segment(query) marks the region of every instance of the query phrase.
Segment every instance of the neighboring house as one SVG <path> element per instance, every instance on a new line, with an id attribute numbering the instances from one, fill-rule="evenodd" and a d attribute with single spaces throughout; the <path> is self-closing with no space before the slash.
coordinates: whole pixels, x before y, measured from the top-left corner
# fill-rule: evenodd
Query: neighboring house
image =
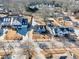
<path id="1" fill-rule="evenodd" d="M 52 28 L 52 34 L 55 36 L 63 36 L 67 35 L 71 33 L 74 33 L 74 29 L 73 28 L 65 27 L 54 27 L 56 28 Z"/>
<path id="2" fill-rule="evenodd" d="M 41 3 L 37 3 L 33 2 L 35 3 L 31 3 L 28 5 L 30 9 L 37 10 L 45 8 L 49 8 L 50 10 L 54 8 L 57 8 L 55 9 L 62 7 L 62 5 L 58 3 L 53 2 L 52 4 L 51 2 L 49 3 L 50 2 L 44 3 L 46 2 Z"/>
<path id="3" fill-rule="evenodd" d="M 46 27 L 46 25 L 36 25 L 34 28 L 32 39 L 35 41 L 40 42 L 46 42 L 50 40 L 51 38 L 51 36 L 49 32 Z"/>
<path id="4" fill-rule="evenodd" d="M 23 18 L 19 16 L 7 16 L 2 18 L 2 22 L 1 25 L 4 26 L 9 26 L 7 25 L 12 26 L 16 26 L 23 25 L 27 25 L 28 24 L 28 20 Z"/>
<path id="5" fill-rule="evenodd" d="M 35 32 L 42 34 L 46 34 L 47 32 L 46 26 L 44 25 L 36 25 L 34 29 Z"/>
<path id="6" fill-rule="evenodd" d="M 27 32 L 30 26 L 29 27 L 28 19 L 26 19 L 20 16 L 5 16 L 7 17 L 2 17 L 0 23 L 1 21 L 1 26 L 5 28 L 6 27 L 10 26 L 16 29 L 18 33 L 23 34 L 21 35 L 26 35 Z"/>
<path id="7" fill-rule="evenodd" d="M 58 17 L 56 20 L 56 22 L 63 26 L 68 26 L 66 27 L 73 26 L 73 24 L 71 18 L 67 16 L 63 16 L 65 17 Z"/>

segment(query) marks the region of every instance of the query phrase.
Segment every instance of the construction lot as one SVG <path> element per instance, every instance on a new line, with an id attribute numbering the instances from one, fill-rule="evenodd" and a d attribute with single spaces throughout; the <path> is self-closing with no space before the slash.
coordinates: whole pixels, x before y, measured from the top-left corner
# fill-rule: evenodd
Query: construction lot
<path id="1" fill-rule="evenodd" d="M 77 16 L 79 16 L 73 12 L 69 10 L 67 11 L 69 12 L 64 11 L 64 7 L 63 9 L 59 3 L 59 6 L 56 2 L 56 5 L 51 6 L 51 3 L 44 3 L 40 4 L 42 3 L 38 4 L 32 5 L 30 3 L 30 8 L 29 6 L 26 12 L 19 9 L 17 13 L 15 11 L 11 10 L 6 12 L 6 8 L 5 11 L 3 8 L 4 12 L 1 11 L 0 14 L 0 59 L 79 59 L 79 20 Z M 71 14 L 74 13 L 74 15 Z M 37 12 L 35 11 L 38 10 Z M 1 5 L 0 7 L 2 7 Z M 78 11 L 77 13 L 79 13 Z"/>

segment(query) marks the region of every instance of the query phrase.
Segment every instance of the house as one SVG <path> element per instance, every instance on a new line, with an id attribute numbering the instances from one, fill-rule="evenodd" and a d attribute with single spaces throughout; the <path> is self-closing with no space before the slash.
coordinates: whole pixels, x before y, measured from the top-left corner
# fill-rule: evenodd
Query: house
<path id="1" fill-rule="evenodd" d="M 47 33 L 47 30 L 45 25 L 36 25 L 34 29 L 34 31 L 40 33 L 40 34 L 44 34 Z"/>
<path id="2" fill-rule="evenodd" d="M 8 16 L 0 18 L 2 19 L 2 21 L 1 25 L 4 26 L 9 26 L 7 25 L 13 26 L 26 25 L 28 24 L 28 19 L 24 19 L 23 17 L 19 16 Z"/>
<path id="3" fill-rule="evenodd" d="M 10 25 L 14 27 L 15 28 L 21 28 L 22 24 L 22 17 L 20 16 L 9 16 L 11 19 Z"/>
<path id="4" fill-rule="evenodd" d="M 71 33 L 75 33 L 74 32 L 73 28 L 67 27 L 54 27 L 56 28 L 52 28 L 52 34 L 55 36 L 63 36 L 67 35 Z"/>
<path id="5" fill-rule="evenodd" d="M 2 28 L 4 28 L 8 27 L 6 28 L 10 27 L 14 28 L 18 31 L 17 32 L 23 35 L 26 35 L 27 32 L 30 27 L 29 22 L 28 24 L 28 19 L 24 18 L 21 16 L 12 16 L 14 15 L 10 16 L 2 17 L 1 20 L 2 20 L 1 23 Z"/>
<path id="6" fill-rule="evenodd" d="M 49 41 L 51 37 L 50 33 L 49 32 L 46 27 L 46 25 L 36 25 L 34 28 L 33 33 L 33 37 L 31 38 L 35 41 L 40 41 L 38 42 L 43 41 Z"/>
<path id="7" fill-rule="evenodd" d="M 64 17 L 60 17 L 56 18 L 56 22 L 63 26 L 68 26 L 66 27 L 70 26 L 74 26 L 73 25 L 71 18 L 67 16 L 62 16 Z"/>

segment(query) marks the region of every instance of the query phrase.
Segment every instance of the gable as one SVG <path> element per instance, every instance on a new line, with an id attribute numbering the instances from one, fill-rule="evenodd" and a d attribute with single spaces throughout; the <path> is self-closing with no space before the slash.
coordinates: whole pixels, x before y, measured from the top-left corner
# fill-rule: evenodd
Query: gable
<path id="1" fill-rule="evenodd" d="M 17 21 L 19 20 L 14 20 L 12 24 L 13 25 L 22 25 L 21 22 Z"/>

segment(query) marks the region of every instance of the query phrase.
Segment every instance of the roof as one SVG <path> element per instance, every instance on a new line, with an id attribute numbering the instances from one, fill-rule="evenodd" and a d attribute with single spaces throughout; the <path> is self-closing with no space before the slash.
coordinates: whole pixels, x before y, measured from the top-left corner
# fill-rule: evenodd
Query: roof
<path id="1" fill-rule="evenodd" d="M 70 17 L 66 16 L 67 17 L 63 17 L 63 20 L 67 21 L 71 21 Z"/>
<path id="2" fill-rule="evenodd" d="M 0 29 L 0 36 L 4 35 L 3 34 L 3 29 Z"/>
<path id="3" fill-rule="evenodd" d="M 22 27 L 21 29 L 17 29 L 17 32 L 22 35 L 26 35 L 27 31 L 28 33 L 27 27 Z"/>
<path id="4" fill-rule="evenodd" d="M 35 32 L 42 34 L 47 34 L 48 32 L 48 31 L 46 27 L 46 25 L 36 25 L 34 29 L 34 33 Z"/>
<path id="5" fill-rule="evenodd" d="M 67 31 L 73 33 L 74 31 L 74 29 L 70 27 L 57 27 L 56 29 L 55 27 L 55 31 L 59 32 L 56 30 L 60 29 L 60 31 L 64 31 L 63 32 Z"/>
<path id="6" fill-rule="evenodd" d="M 12 25 L 24 25 L 28 24 L 28 20 L 23 18 L 20 16 L 6 16 L 1 18 L 1 23 L 2 21 L 3 25 L 10 25 L 10 22 Z M 11 21 L 12 19 L 13 19 L 12 24 Z M 10 18 L 11 20 L 9 20 Z M 5 19 L 6 19 L 6 20 L 5 21 Z M 6 21 L 8 22 L 5 22 Z"/>
<path id="7" fill-rule="evenodd" d="M 57 17 L 63 17 L 65 15 L 63 13 L 59 13 L 58 12 L 54 13 L 54 16 Z"/>
<path id="8" fill-rule="evenodd" d="M 18 20 L 14 20 L 12 23 L 12 25 L 22 25 Z"/>

